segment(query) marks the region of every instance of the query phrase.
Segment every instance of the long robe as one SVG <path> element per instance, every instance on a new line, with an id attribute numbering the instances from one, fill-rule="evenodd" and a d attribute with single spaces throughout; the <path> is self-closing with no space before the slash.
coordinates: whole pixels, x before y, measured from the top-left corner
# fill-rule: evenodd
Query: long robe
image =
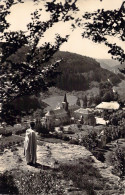
<path id="1" fill-rule="evenodd" d="M 24 154 L 26 157 L 26 159 L 27 163 L 31 163 L 35 164 L 37 160 L 37 156 L 36 152 L 37 148 L 37 140 L 35 132 L 31 129 L 27 129 L 26 132 L 26 134 L 24 144 Z"/>

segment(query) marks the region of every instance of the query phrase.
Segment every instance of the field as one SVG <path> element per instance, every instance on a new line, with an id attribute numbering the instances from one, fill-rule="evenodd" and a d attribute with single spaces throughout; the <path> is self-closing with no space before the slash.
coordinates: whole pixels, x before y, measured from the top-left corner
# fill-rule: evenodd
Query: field
<path id="1" fill-rule="evenodd" d="M 50 109 L 54 109 L 59 105 L 61 105 L 62 101 L 63 103 L 64 97 L 63 95 L 55 95 L 57 96 L 51 95 L 50 97 L 46 97 L 48 98 L 41 100 L 44 102 L 49 105 L 46 109 L 46 110 Z M 73 105 L 76 104 L 77 97 L 73 95 L 68 95 L 67 93 L 67 100 L 69 103 L 69 105 Z"/>

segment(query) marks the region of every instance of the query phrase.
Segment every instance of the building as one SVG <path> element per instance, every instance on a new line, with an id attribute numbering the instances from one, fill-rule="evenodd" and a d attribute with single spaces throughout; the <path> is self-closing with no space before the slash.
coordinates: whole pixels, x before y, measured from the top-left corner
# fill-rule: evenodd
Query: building
<path id="1" fill-rule="evenodd" d="M 120 104 L 116 101 L 112 101 L 110 102 L 103 102 L 96 106 L 96 109 L 109 110 L 118 110 L 120 108 Z"/>
<path id="2" fill-rule="evenodd" d="M 61 106 L 55 109 L 48 111 L 45 115 L 45 123 L 47 127 L 54 126 L 58 126 L 62 124 L 64 124 L 70 122 L 70 117 L 69 104 L 67 100 L 66 94 L 65 93 L 64 100 L 65 101 L 63 101 Z"/>
<path id="3" fill-rule="evenodd" d="M 61 125 L 68 124 L 72 123 L 72 120 L 73 118 L 75 123 L 76 122 L 80 121 L 80 123 L 88 125 L 95 125 L 95 119 L 93 113 L 88 109 L 79 108 L 81 107 L 77 105 L 73 105 L 69 106 L 69 104 L 67 100 L 66 94 L 65 93 L 64 100 L 61 105 L 55 109 L 48 111 L 45 115 L 45 117 L 41 120 L 44 120 L 45 124 L 46 127 L 48 128 L 52 126 L 57 126 Z"/>
<path id="4" fill-rule="evenodd" d="M 109 123 L 109 120 L 104 120 L 103 118 L 99 117 L 95 117 L 96 121 L 96 125 L 105 125 Z"/>
<path id="5" fill-rule="evenodd" d="M 80 121 L 82 124 L 95 126 L 96 122 L 93 112 L 89 109 L 79 108 L 78 110 L 74 111 L 74 116 L 76 119 L 80 119 L 82 121 Z"/>

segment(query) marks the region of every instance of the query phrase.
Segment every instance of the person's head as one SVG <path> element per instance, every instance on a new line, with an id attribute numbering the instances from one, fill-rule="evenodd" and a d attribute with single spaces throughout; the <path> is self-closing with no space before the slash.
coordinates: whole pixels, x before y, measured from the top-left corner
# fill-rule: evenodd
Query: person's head
<path id="1" fill-rule="evenodd" d="M 30 126 L 33 130 L 35 127 L 35 123 L 34 122 L 30 122 Z"/>

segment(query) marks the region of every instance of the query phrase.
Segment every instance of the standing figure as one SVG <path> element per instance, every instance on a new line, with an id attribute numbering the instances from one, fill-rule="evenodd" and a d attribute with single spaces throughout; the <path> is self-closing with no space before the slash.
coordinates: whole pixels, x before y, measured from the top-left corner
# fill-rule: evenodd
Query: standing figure
<path id="1" fill-rule="evenodd" d="M 36 164 L 37 158 L 36 152 L 37 148 L 37 141 L 36 134 L 34 130 L 35 126 L 35 123 L 33 122 L 30 123 L 30 128 L 26 130 L 26 134 L 24 144 L 24 154 L 26 157 L 27 164 L 31 165 L 32 164 Z"/>

